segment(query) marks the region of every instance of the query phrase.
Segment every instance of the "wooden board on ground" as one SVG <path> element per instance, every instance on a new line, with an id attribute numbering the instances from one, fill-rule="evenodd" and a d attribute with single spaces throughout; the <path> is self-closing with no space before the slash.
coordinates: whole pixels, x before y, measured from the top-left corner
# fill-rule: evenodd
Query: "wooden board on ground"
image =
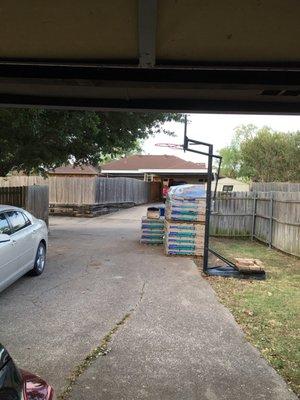
<path id="1" fill-rule="evenodd" d="M 242 258 L 235 258 L 235 264 L 238 269 L 242 272 L 252 272 L 250 271 L 257 272 L 262 272 L 264 271 L 264 267 L 262 261 L 258 259 Z"/>

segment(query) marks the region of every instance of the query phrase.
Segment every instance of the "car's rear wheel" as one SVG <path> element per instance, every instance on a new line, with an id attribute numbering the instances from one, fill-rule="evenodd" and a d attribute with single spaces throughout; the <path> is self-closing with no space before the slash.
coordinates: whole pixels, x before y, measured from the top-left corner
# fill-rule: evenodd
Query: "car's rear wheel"
<path id="1" fill-rule="evenodd" d="M 46 262 L 46 248 L 43 242 L 40 242 L 40 243 L 37 250 L 34 267 L 31 271 L 31 275 L 35 275 L 36 276 L 41 275 L 44 270 Z"/>

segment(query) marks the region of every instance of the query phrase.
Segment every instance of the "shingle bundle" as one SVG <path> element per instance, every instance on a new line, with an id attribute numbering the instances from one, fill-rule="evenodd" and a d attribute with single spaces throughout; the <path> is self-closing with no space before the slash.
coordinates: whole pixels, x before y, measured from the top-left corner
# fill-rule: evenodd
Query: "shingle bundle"
<path id="1" fill-rule="evenodd" d="M 165 248 L 166 254 L 171 255 L 194 255 L 199 256 L 203 255 L 204 239 L 204 224 L 196 224 L 193 222 L 169 221 L 165 220 Z"/>
<path id="2" fill-rule="evenodd" d="M 155 244 L 161 244 L 163 243 L 164 231 L 164 218 L 152 219 L 144 217 L 142 218 L 141 227 L 141 236 L 140 243 Z"/>
<path id="3" fill-rule="evenodd" d="M 166 203 L 166 208 L 165 215 L 168 220 L 179 221 L 195 221 L 204 222 L 205 220 L 206 197 L 205 190 L 203 185 L 182 185 L 173 187 L 169 191 Z"/>
<path id="4" fill-rule="evenodd" d="M 206 203 L 204 186 L 200 185 L 184 185 L 171 188 L 166 202 L 165 241 L 165 252 L 169 255 L 192 255 L 199 256 L 203 255 L 205 225 L 204 227 Z"/>
<path id="5" fill-rule="evenodd" d="M 205 199 L 199 199 L 194 201 L 176 200 L 167 200 L 166 205 L 166 213 L 165 215 L 168 220 L 179 221 L 188 221 L 205 222 L 205 208 L 206 206 Z"/>

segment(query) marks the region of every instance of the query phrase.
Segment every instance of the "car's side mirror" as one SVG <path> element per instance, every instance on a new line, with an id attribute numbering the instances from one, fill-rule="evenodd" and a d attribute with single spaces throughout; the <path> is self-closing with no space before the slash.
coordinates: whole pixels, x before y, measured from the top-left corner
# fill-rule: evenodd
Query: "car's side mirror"
<path id="1" fill-rule="evenodd" d="M 0 243 L 9 242 L 10 240 L 10 236 L 7 234 L 0 234 Z"/>

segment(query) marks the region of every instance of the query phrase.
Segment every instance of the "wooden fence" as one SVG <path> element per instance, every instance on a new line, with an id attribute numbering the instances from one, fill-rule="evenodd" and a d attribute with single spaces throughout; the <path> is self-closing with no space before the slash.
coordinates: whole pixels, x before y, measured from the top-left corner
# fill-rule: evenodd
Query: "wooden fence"
<path id="1" fill-rule="evenodd" d="M 19 175 L 21 176 L 0 177 L 0 187 L 10 187 L 14 186 L 15 187 L 37 185 L 48 185 L 48 179 L 44 178 L 40 176 L 33 176 Z"/>
<path id="2" fill-rule="evenodd" d="M 72 205 L 95 204 L 95 183 L 97 178 L 89 177 L 85 178 L 77 177 L 51 177 L 47 180 L 49 187 L 49 198 L 50 204 L 68 205 Z"/>
<path id="3" fill-rule="evenodd" d="M 13 176 L 8 178 L 0 178 L 0 186 L 4 187 L 30 185 L 29 187 L 33 187 L 43 184 L 48 186 L 49 190 L 49 205 L 51 214 L 60 214 L 76 216 L 93 216 L 109 212 L 121 207 L 126 207 L 146 203 L 151 200 L 151 184 L 143 181 L 131 178 L 113 178 L 91 177 L 70 177 L 52 176 L 46 179 L 38 176 Z"/>
<path id="4" fill-rule="evenodd" d="M 41 185 L 49 185 L 49 200 L 50 204 L 77 204 L 75 205 L 102 203 L 121 203 L 128 202 L 138 204 L 147 203 L 150 195 L 150 184 L 146 182 L 132 178 L 124 178 L 80 177 L 68 177 L 52 176 L 46 179 L 39 176 L 14 176 L 5 178 L 0 177 L 0 187 Z"/>
<path id="5" fill-rule="evenodd" d="M 34 185 L 32 186 L 27 186 L 25 205 L 24 208 L 32 214 L 37 218 L 43 219 L 46 223 L 48 227 L 49 221 L 49 187 L 46 185 Z"/>
<path id="6" fill-rule="evenodd" d="M 103 204 L 108 203 L 129 203 L 140 204 L 147 203 L 149 199 L 150 193 L 150 184 L 146 182 L 139 180 L 131 178 L 121 178 L 97 178 L 95 182 L 95 203 L 99 203 Z"/>
<path id="7" fill-rule="evenodd" d="M 300 192 L 237 192 L 228 194 L 218 193 L 213 209 L 211 221 L 211 235 L 218 236 L 239 236 L 255 238 L 266 243 L 271 247 L 274 247 L 292 255 L 300 256 Z"/>
<path id="8" fill-rule="evenodd" d="M 280 182 L 265 182 L 267 183 L 261 182 L 255 182 L 250 184 L 250 190 L 256 192 L 270 192 L 274 191 L 287 192 L 300 192 L 300 183 Z"/>
<path id="9" fill-rule="evenodd" d="M 7 187 L 0 187 L 0 204 L 12 205 L 18 207 L 24 208 L 32 214 L 37 218 L 42 219 L 48 224 L 49 208 L 49 189 L 47 185 L 41 186 L 29 186 Z"/>

